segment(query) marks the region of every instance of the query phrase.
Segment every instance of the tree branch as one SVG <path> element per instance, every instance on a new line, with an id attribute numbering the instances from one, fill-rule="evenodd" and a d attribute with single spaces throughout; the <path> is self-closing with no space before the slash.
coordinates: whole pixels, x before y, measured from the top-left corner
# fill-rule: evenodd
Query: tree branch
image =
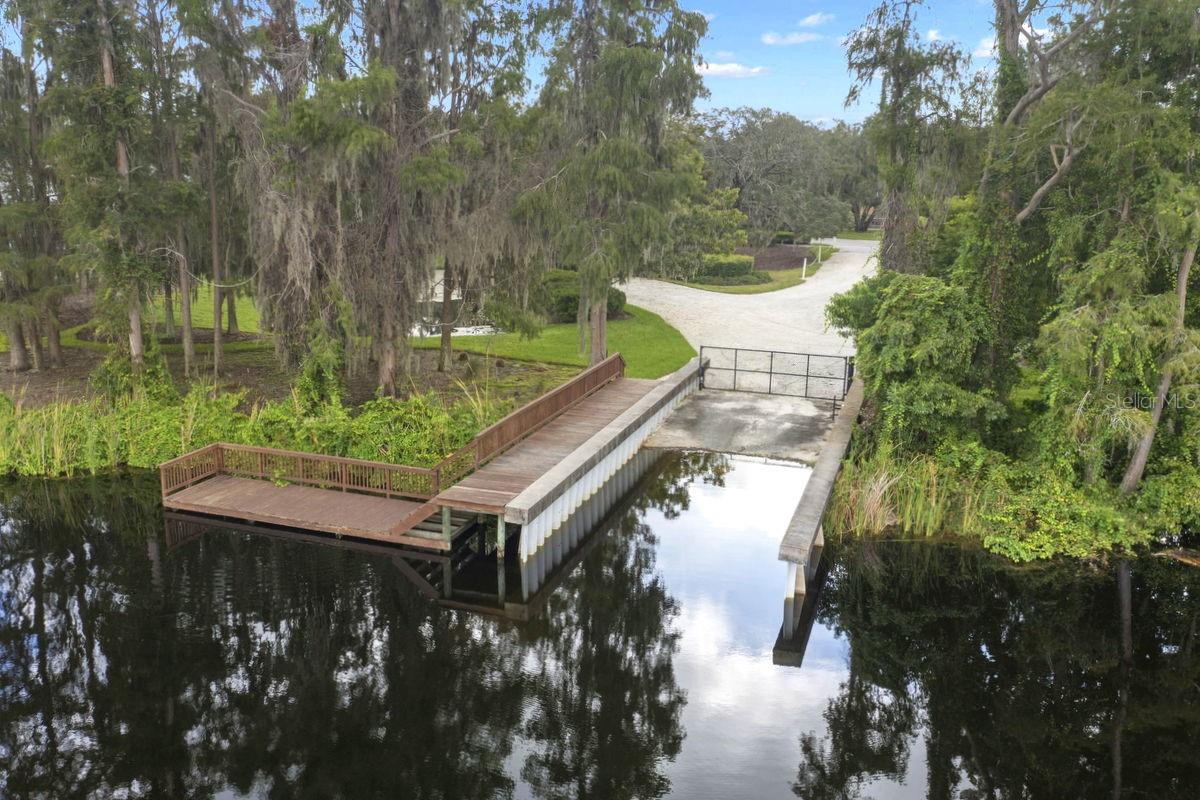
<path id="1" fill-rule="evenodd" d="M 1005 121 L 1005 125 L 1013 125 L 1020 121 L 1031 107 L 1056 86 L 1060 79 L 1056 77 L 1045 82 L 1027 92 L 1013 107 Z"/>
<path id="2" fill-rule="evenodd" d="M 1066 148 L 1066 152 L 1061 161 L 1057 161 L 1056 170 L 1034 193 L 1026 205 L 1017 214 L 1015 218 L 1016 223 L 1020 225 L 1035 213 L 1051 190 L 1058 184 L 1069 170 L 1077 154 L 1083 147 L 1076 148 L 1072 145 L 1068 144 Z"/>

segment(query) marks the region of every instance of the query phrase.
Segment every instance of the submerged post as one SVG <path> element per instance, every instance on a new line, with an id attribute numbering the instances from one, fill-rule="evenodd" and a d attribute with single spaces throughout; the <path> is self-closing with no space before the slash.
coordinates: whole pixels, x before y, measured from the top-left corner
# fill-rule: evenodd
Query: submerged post
<path id="1" fill-rule="evenodd" d="M 507 536 L 506 531 L 506 523 L 503 514 L 498 514 L 497 519 L 497 530 L 496 551 L 498 586 L 498 598 L 502 607 L 505 602 L 506 594 L 505 576 L 505 548 Z"/>

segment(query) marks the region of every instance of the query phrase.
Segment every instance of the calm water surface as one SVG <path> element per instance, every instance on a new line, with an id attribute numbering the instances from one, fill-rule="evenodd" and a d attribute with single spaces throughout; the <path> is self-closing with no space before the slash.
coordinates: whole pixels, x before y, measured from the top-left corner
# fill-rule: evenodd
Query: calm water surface
<path id="1" fill-rule="evenodd" d="M 582 543 L 562 548 L 565 567 L 552 568 L 527 608 L 511 566 L 508 594 L 530 621 L 518 622 L 430 601 L 393 555 L 222 529 L 165 530 L 156 477 L 0 484 L 0 798 L 313 798 L 791 798 L 1196 798 L 1200 792 L 1200 571 L 1152 556 L 1131 563 L 1014 569 L 972 549 L 916 543 L 829 546 L 825 583 L 791 627 L 783 627 L 785 571 L 775 550 L 808 473 L 801 468 L 707 455 L 668 453 L 652 463 L 643 479 Z M 494 570 L 464 568 L 455 585 L 485 601 Z"/>

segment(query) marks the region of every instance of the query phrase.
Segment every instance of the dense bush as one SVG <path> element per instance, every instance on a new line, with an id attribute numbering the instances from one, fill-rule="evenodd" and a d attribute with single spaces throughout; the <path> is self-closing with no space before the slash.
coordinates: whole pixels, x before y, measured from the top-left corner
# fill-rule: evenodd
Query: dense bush
<path id="1" fill-rule="evenodd" d="M 579 276 L 575 271 L 556 269 L 548 271 L 539 283 L 534 295 L 534 303 L 535 309 L 545 315 L 551 322 L 562 323 L 575 322 L 578 314 L 579 298 Z M 626 303 L 626 295 L 614 287 L 609 288 L 607 302 L 607 318 L 612 319 L 618 317 L 623 313 Z"/>
<path id="2" fill-rule="evenodd" d="M 772 279 L 770 273 L 763 271 L 752 271 L 747 273 L 729 276 L 699 275 L 695 278 L 694 283 L 705 285 L 729 286 L 736 285 L 753 285 L 770 283 Z"/>
<path id="3" fill-rule="evenodd" d="M 447 404 L 434 394 L 416 395 L 401 401 L 388 398 L 373 400 L 355 411 L 337 402 L 307 409 L 298 392 L 285 400 L 256 406 L 247 413 L 239 410 L 243 397 L 238 393 L 218 393 L 206 386 L 196 386 L 180 399 L 128 398 L 112 403 L 99 399 L 58 403 L 26 410 L 0 400 L 0 474 L 55 476 L 102 471 L 126 466 L 150 468 L 183 453 L 216 441 L 264 446 L 428 467 L 470 440 L 478 430 L 498 418 L 506 409 L 505 404 L 478 398 Z"/>
<path id="4" fill-rule="evenodd" d="M 961 288 L 932 277 L 905 275 L 885 271 L 834 297 L 826 310 L 831 327 L 854 334 L 858 345 L 857 363 L 864 382 L 866 400 L 879 414 L 880 431 L 903 448 L 930 451 L 948 439 L 971 440 L 973 435 L 1001 417 L 1005 409 L 982 384 L 972 357 L 986 333 L 986 316 Z"/>
<path id="5" fill-rule="evenodd" d="M 708 277 L 729 278 L 752 273 L 754 269 L 754 256 L 738 254 L 705 254 L 697 273 L 698 277 Z"/>
<path id="6" fill-rule="evenodd" d="M 939 537 L 949 534 L 978 540 L 989 550 L 1021 562 L 1060 556 L 1086 557 L 1114 549 L 1129 548 L 1148 541 L 1152 532 L 1145 519 L 1120 511 L 1111 503 L 1073 486 L 1064 472 L 1054 464 L 1024 464 L 976 443 L 946 443 L 934 453 L 899 454 L 886 442 L 870 451 L 863 447 L 844 466 L 836 485 L 825 526 L 844 535 L 873 536 Z"/>

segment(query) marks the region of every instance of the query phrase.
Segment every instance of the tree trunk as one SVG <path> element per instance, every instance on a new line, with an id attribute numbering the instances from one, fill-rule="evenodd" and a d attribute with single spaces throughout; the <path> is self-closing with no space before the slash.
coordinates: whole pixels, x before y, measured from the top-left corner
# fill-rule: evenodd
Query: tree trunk
<path id="1" fill-rule="evenodd" d="M 16 372 L 28 371 L 31 367 L 29 353 L 25 341 L 22 326 L 19 321 L 12 320 L 6 324 L 5 330 L 9 346 L 9 370 Z"/>
<path id="2" fill-rule="evenodd" d="M 117 87 L 114 63 L 112 31 L 109 21 L 109 10 L 106 0 L 96 0 L 98 13 L 97 22 L 100 44 L 100 53 L 103 79 L 105 88 L 113 89 Z M 125 288 L 129 295 L 128 303 L 129 335 L 131 359 L 135 368 L 140 370 L 144 363 L 144 345 L 141 324 L 140 301 L 140 287 L 133 285 Z M 125 132 L 119 129 L 116 134 L 115 151 L 116 169 L 120 185 L 123 191 L 128 190 L 130 169 Z"/>
<path id="3" fill-rule="evenodd" d="M 1143 476 L 1166 402 L 1173 378 L 1171 362 L 1175 354 L 1174 347 L 1170 346 L 1163 359 L 1161 375 L 1151 412 L 1150 426 L 1139 441 L 1132 454 L 1120 486 L 1121 494 L 1130 495 L 1137 489 Z M 1185 251 L 1181 259 L 1177 277 L 1177 310 L 1174 328 L 1174 336 L 1177 341 L 1184 336 L 1188 282 L 1192 265 L 1195 259 L 1197 247 L 1194 242 Z"/>
<path id="4" fill-rule="evenodd" d="M 916 228 L 916 219 L 905 192 L 900 189 L 889 189 L 886 203 L 887 215 L 883 225 L 881 263 L 882 268 L 908 274 L 915 274 L 918 270 L 912 261 L 911 248 L 912 237 Z"/>
<path id="5" fill-rule="evenodd" d="M 140 298 L 134 289 L 128 303 L 129 339 L 132 361 L 135 369 L 141 369 L 144 364 L 144 344 L 142 331 Z"/>
<path id="6" fill-rule="evenodd" d="M 178 263 L 178 291 L 180 307 L 180 328 L 184 359 L 184 374 L 188 377 L 192 377 L 195 364 L 195 351 L 191 303 L 191 280 L 188 267 L 186 236 L 182 221 L 177 221 L 174 246 Z M 180 181 L 180 172 L 178 150 L 178 128 L 172 128 L 169 135 L 168 169 L 172 181 Z"/>
<path id="7" fill-rule="evenodd" d="M 58 320 L 52 318 L 48 318 L 45 323 L 47 341 L 49 354 L 50 365 L 53 369 L 63 367 L 64 361 Z"/>
<path id="8" fill-rule="evenodd" d="M 46 357 L 37 328 L 36 322 L 26 319 L 22 324 L 25 343 L 32 355 L 34 369 L 40 371 L 46 368 Z"/>
<path id="9" fill-rule="evenodd" d="M 453 302 L 452 268 L 448 260 L 443 269 L 442 304 L 440 318 L 441 323 L 439 360 L 437 368 L 439 372 L 446 372 L 451 364 L 452 354 Z"/>
<path id="10" fill-rule="evenodd" d="M 854 204 L 853 208 L 854 220 L 854 230 L 861 233 L 867 231 L 875 215 L 875 206 L 871 205 Z"/>
<path id="11" fill-rule="evenodd" d="M 227 301 L 226 304 L 228 317 L 226 331 L 231 336 L 240 333 L 236 310 L 236 293 L 231 289 L 225 292 Z M 225 273 L 228 274 L 228 269 Z"/>
<path id="12" fill-rule="evenodd" d="M 581 287 L 577 312 L 578 352 L 582 355 L 587 353 L 588 348 L 590 320 L 590 309 L 587 302 L 585 294 Z"/>
<path id="13" fill-rule="evenodd" d="M 210 124 L 207 137 L 208 153 L 208 169 L 210 224 L 210 244 L 213 287 L 213 309 L 212 348 L 214 376 L 220 376 L 222 357 L 222 313 L 221 264 L 219 250 L 219 238 L 216 177 L 216 146 L 215 141 L 216 133 L 214 127 Z"/>
<path id="14" fill-rule="evenodd" d="M 394 327 L 391 321 L 385 321 L 381 327 L 378 351 L 378 384 L 381 394 L 388 397 L 395 397 L 397 393 L 396 388 L 396 348 L 394 332 Z"/>
<path id="15" fill-rule="evenodd" d="M 181 222 L 177 227 L 178 268 L 181 336 L 184 356 L 184 371 L 186 377 L 194 375 L 195 353 L 191 305 L 191 284 L 187 260 L 184 250 L 184 232 Z"/>
<path id="16" fill-rule="evenodd" d="M 165 280 L 163 284 L 164 296 L 164 332 L 166 336 L 171 337 L 175 336 L 175 327 L 172 284 L 170 280 Z"/>
<path id="17" fill-rule="evenodd" d="M 607 356 L 606 328 L 607 316 L 607 288 L 602 295 L 592 302 L 590 310 L 591 323 L 590 328 L 591 332 L 589 344 L 589 363 L 594 365 L 604 360 Z"/>

